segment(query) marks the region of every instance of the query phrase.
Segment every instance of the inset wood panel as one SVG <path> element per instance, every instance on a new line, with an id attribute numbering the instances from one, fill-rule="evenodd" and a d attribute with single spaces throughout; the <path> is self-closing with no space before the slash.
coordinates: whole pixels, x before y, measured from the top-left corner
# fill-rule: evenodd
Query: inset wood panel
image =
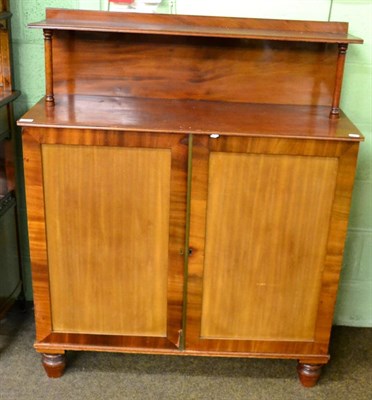
<path id="1" fill-rule="evenodd" d="M 283 42 L 266 40 L 258 41 L 247 39 L 208 38 L 165 36 L 92 32 L 63 31 L 55 30 L 53 37 L 53 74 L 55 94 L 64 94 L 97 95 L 121 97 L 137 97 L 169 99 L 187 99 L 268 104 L 301 105 L 331 105 L 335 79 L 337 55 L 337 44 Z"/>
<path id="2" fill-rule="evenodd" d="M 358 147 L 358 143 L 292 139 L 228 137 L 221 135 L 217 140 L 205 135 L 194 136 L 193 143 L 190 227 L 190 246 L 193 250 L 188 262 L 186 351 L 217 352 L 224 351 L 234 354 L 277 356 L 306 359 L 298 355 L 326 357 L 328 353 L 328 346 L 347 226 Z M 269 324 L 265 334 L 256 330 L 249 332 L 250 337 L 245 336 L 250 329 L 238 324 L 237 334 L 231 334 L 224 321 L 230 318 L 229 313 L 240 307 L 241 313 L 249 313 L 260 322 L 259 312 L 243 301 L 249 300 L 249 294 L 242 291 L 239 298 L 240 280 L 226 274 L 227 280 L 214 281 L 217 271 L 224 272 L 223 261 L 231 274 L 242 274 L 241 279 L 249 286 L 249 269 L 258 264 L 256 259 L 246 268 L 233 264 L 247 258 L 247 250 L 257 257 L 263 254 L 264 249 L 270 249 L 262 260 L 262 270 L 255 268 L 259 278 L 267 272 L 267 281 L 255 281 L 261 283 L 275 283 L 279 289 L 288 286 L 286 296 L 306 307 L 297 315 L 283 315 L 286 324 L 292 326 L 291 336 L 286 335 L 291 328 L 280 327 L 278 312 L 286 303 L 290 312 L 297 308 L 279 296 L 275 297 L 275 287 L 270 291 L 266 286 L 267 294 L 271 296 L 271 305 L 253 301 L 253 305 L 265 312 L 271 307 L 273 327 Z M 205 317 L 207 284 L 205 278 L 222 287 L 215 289 L 210 312 L 214 313 L 228 301 L 222 298 L 229 295 L 242 302 L 222 311 L 215 322 Z M 230 156 L 239 160 L 253 160 L 255 156 L 258 163 L 250 172 L 244 162 L 235 172 L 235 177 L 231 178 Z M 258 214 L 251 213 L 252 220 L 247 221 L 247 210 L 235 215 L 239 208 L 247 208 L 244 197 L 251 186 L 257 195 L 252 192 L 245 200 L 252 199 Z M 301 260 L 302 251 L 304 266 L 292 268 L 284 263 L 285 272 L 299 273 L 299 278 L 282 275 L 283 256 L 294 265 Z M 283 223 L 282 232 L 264 233 L 263 224 L 269 229 L 271 223 Z M 314 320 L 306 327 L 304 335 L 295 326 L 298 322 L 304 324 L 308 315 L 309 321 L 315 308 Z M 292 290 L 297 278 L 301 289 L 308 290 L 299 301 L 295 296 L 300 296 L 298 289 Z M 280 193 L 281 187 L 280 180 L 287 174 L 285 186 L 291 189 L 286 195 Z M 216 227 L 209 219 L 212 213 L 218 220 L 218 230 L 210 235 L 210 229 Z M 216 198 L 222 205 L 214 205 L 210 193 L 214 181 Z M 229 235 L 223 231 L 229 226 L 239 231 L 243 235 L 239 237 L 232 231 Z M 222 177 L 219 181 L 212 177 L 215 166 Z M 231 213 L 231 218 L 235 218 L 236 226 L 224 216 L 225 211 Z M 296 199 L 308 207 L 307 214 L 296 203 Z M 239 252 L 233 241 L 237 241 L 245 247 Z M 246 245 L 253 234 L 255 247 Z M 294 239 L 293 251 L 285 239 Z M 263 191 L 263 180 L 267 185 L 267 199 Z M 213 270 L 213 276 L 207 272 L 207 262 Z M 216 249 L 215 261 L 210 258 L 212 250 Z M 225 193 L 224 185 L 231 188 L 232 193 Z M 205 337 L 213 328 L 215 336 Z M 306 256 L 312 257 L 314 264 L 310 265 Z M 320 254 L 311 253 L 316 245 Z M 219 161 L 219 153 L 227 156 Z M 319 283 L 304 282 L 319 279 Z M 286 217 L 284 210 L 291 205 Z M 268 335 L 278 333 L 277 339 Z M 224 240 L 229 242 L 228 249 L 224 244 Z M 315 245 L 317 231 L 320 235 Z M 329 205 L 329 212 L 327 217 L 327 201 Z M 217 295 L 220 289 L 224 295 Z M 259 232 L 251 232 L 252 227 Z"/>
<path id="3" fill-rule="evenodd" d="M 43 144 L 42 151 L 51 302 L 52 323 L 53 331 L 84 333 L 95 333 L 149 336 L 167 336 L 167 293 L 171 151 L 167 149 L 129 148 L 98 146 L 49 145 Z"/>
<path id="4" fill-rule="evenodd" d="M 286 340 L 313 340 L 314 335 L 322 273 L 338 164 L 336 158 L 277 155 L 262 155 L 212 152 L 210 156 L 205 259 L 201 330 L 201 338 L 265 339 Z"/>

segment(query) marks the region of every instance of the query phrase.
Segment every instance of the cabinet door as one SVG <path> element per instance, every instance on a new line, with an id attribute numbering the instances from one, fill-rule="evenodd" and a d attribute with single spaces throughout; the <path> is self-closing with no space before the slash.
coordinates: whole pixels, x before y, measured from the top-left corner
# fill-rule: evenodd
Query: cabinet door
<path id="1" fill-rule="evenodd" d="M 183 252 L 185 239 L 187 144 L 183 135 L 136 133 L 92 130 L 46 129 L 32 129 L 24 130 L 24 146 L 29 224 L 38 345 L 40 349 L 57 342 L 61 348 L 88 348 L 94 345 L 96 349 L 111 347 L 117 350 L 124 348 L 177 348 L 182 319 L 183 270 L 184 264 Z"/>
<path id="2" fill-rule="evenodd" d="M 325 355 L 327 350 L 344 243 L 358 145 L 344 142 L 264 138 L 221 137 L 194 137 L 192 172 L 190 240 L 191 253 L 188 266 L 188 292 L 186 346 L 188 350 L 199 350 L 278 355 Z"/>

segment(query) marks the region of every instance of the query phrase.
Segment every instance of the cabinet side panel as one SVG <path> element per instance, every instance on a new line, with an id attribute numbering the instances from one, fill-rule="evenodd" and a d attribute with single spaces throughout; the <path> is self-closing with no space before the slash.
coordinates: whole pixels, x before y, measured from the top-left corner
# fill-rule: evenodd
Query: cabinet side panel
<path id="1" fill-rule="evenodd" d="M 209 177 L 207 211 L 206 243 L 202 308 L 201 337 L 207 339 L 298 340 L 314 340 L 322 275 L 338 166 L 338 158 L 282 155 L 265 155 L 211 152 L 209 163 Z"/>
<path id="2" fill-rule="evenodd" d="M 171 152 L 167 149 L 126 148 L 98 146 L 42 145 L 47 234 L 53 331 L 151 336 L 167 336 L 167 287 Z"/>

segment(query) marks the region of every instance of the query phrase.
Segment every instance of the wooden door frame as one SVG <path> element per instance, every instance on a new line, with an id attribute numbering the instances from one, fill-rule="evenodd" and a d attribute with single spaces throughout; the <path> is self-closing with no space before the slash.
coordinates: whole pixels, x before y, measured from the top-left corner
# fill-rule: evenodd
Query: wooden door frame
<path id="1" fill-rule="evenodd" d="M 190 246 L 193 250 L 188 262 L 188 278 L 186 332 L 186 351 L 205 352 L 218 354 L 224 352 L 243 356 L 297 358 L 325 363 L 328 359 L 328 345 L 336 296 L 346 234 L 357 155 L 359 144 L 345 141 L 243 137 L 227 137 L 222 136 L 217 139 L 212 139 L 205 135 L 201 135 L 194 138 L 193 150 L 190 237 Z M 321 283 L 319 303 L 315 326 L 314 340 L 309 341 L 205 339 L 200 338 L 201 326 L 201 313 L 203 290 L 203 273 L 206 220 L 209 156 L 211 151 L 259 154 L 277 154 L 328 157 L 337 157 L 338 167 L 334 197 L 331 214 L 327 244 Z"/>
<path id="2" fill-rule="evenodd" d="M 24 162 L 25 170 L 26 194 L 28 202 L 28 221 L 33 282 L 36 325 L 36 340 L 35 347 L 38 351 L 46 353 L 58 353 L 65 350 L 136 351 L 142 352 L 168 350 L 166 351 L 178 350 L 182 327 L 184 271 L 184 254 L 186 214 L 187 161 L 188 151 L 186 134 L 159 134 L 144 132 L 129 132 L 81 129 L 31 127 L 23 129 Z M 42 144 L 61 144 L 76 145 L 166 148 L 171 150 L 171 176 L 169 246 L 169 259 L 167 302 L 167 337 L 150 337 L 89 334 L 85 333 L 53 332 L 49 278 L 43 180 Z"/>

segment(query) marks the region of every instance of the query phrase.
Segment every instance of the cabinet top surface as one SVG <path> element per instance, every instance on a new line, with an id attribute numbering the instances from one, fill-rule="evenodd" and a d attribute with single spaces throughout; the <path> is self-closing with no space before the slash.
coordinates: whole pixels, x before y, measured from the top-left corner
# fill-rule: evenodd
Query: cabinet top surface
<path id="1" fill-rule="evenodd" d="M 323 106 L 307 106 L 273 105 L 242 103 L 231 103 L 210 101 L 111 97 L 107 96 L 57 95 L 55 107 L 47 107 L 44 98 L 18 121 L 18 126 L 117 130 L 126 131 L 172 133 L 215 134 L 238 136 L 273 137 L 334 140 L 361 141 L 364 137 L 342 112 L 339 119 L 329 119 L 329 107 Z"/>
<path id="2" fill-rule="evenodd" d="M 97 11 L 71 10 L 61 9 L 47 9 L 46 20 L 30 24 L 29 27 L 46 29 L 130 33 L 165 35 L 211 37 L 269 40 L 311 42 L 336 43 L 362 43 L 363 40 L 348 34 L 348 24 L 343 22 L 328 22 L 237 18 L 176 15 L 120 13 Z"/>

